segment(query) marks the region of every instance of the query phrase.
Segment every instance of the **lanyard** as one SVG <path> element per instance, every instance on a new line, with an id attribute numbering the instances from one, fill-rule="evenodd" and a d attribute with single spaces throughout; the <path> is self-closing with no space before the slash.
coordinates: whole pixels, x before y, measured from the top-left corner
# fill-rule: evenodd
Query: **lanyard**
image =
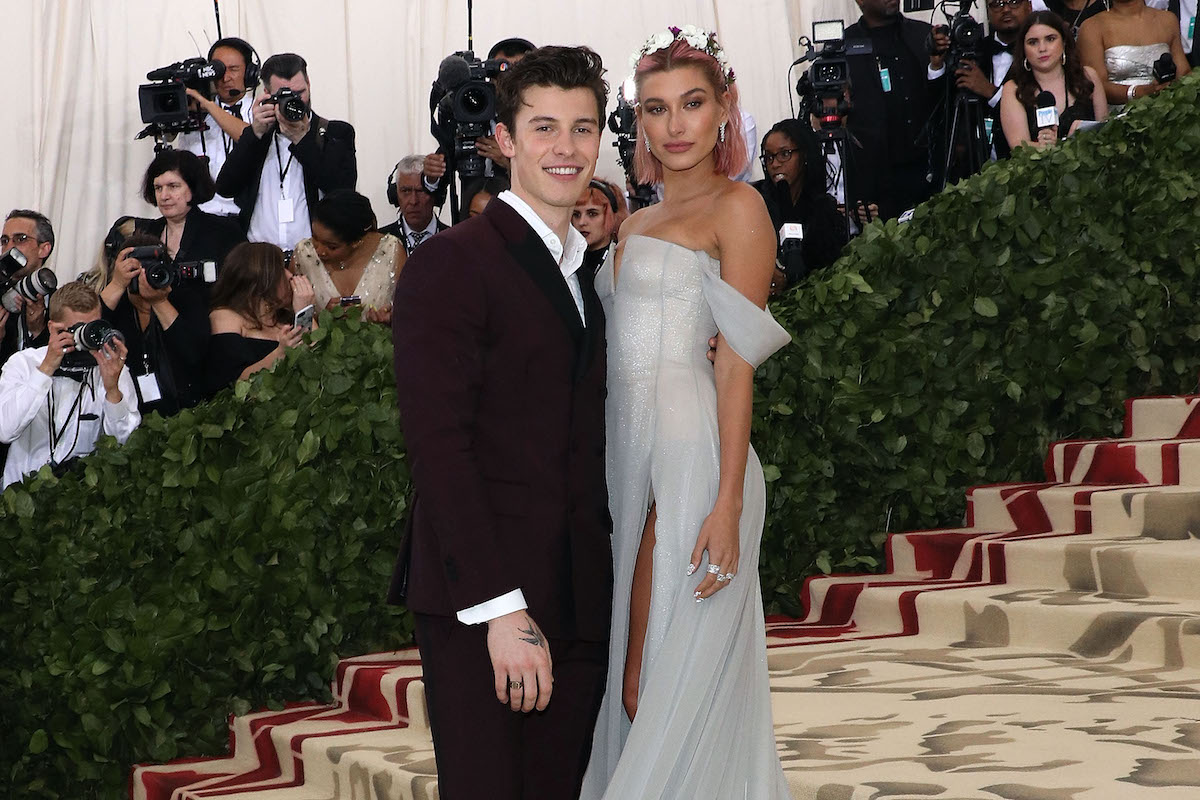
<path id="1" fill-rule="evenodd" d="M 76 412 L 80 410 L 83 393 L 90 386 L 93 374 L 90 370 L 80 383 L 80 387 L 75 400 L 67 414 L 67 418 L 56 433 L 54 427 L 55 418 L 54 387 L 52 383 L 47 400 L 49 416 L 48 423 L 48 431 L 50 439 L 50 459 L 52 464 L 62 463 L 56 457 L 57 446 L 62 440 L 73 416 L 76 422 L 75 438 L 67 454 L 68 459 L 78 443 L 82 419 L 81 415 Z"/>
<path id="2" fill-rule="evenodd" d="M 279 170 L 279 182 L 281 195 L 286 197 L 284 190 L 284 182 L 287 174 L 294 159 L 294 153 L 290 152 L 288 161 L 285 167 L 283 164 L 278 143 L 278 132 L 273 135 L 273 142 L 277 158 L 277 167 Z"/>

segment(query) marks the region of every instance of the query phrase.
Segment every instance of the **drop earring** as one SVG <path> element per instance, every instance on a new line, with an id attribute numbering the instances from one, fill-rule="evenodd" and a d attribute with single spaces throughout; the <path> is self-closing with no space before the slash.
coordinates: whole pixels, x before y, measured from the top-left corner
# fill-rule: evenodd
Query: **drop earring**
<path id="1" fill-rule="evenodd" d="M 725 141 L 726 123 L 722 122 L 719 127 L 719 141 L 724 144 Z"/>
<path id="2" fill-rule="evenodd" d="M 651 153 L 651 146 L 648 138 L 647 136 L 644 140 L 645 145 L 647 153 Z"/>
<path id="3" fill-rule="evenodd" d="M 1067 62 L 1067 60 L 1064 52 L 1061 57 L 1062 65 L 1065 66 Z"/>

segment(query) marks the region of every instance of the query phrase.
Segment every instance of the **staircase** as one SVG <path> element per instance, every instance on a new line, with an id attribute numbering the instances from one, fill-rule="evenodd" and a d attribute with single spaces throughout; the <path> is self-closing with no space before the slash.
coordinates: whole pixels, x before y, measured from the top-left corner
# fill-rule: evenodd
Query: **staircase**
<path id="1" fill-rule="evenodd" d="M 880 576 L 821 576 L 806 582 L 802 620 L 769 619 L 767 631 L 777 742 L 794 797 L 817 800 L 917 798 L 1013 800 L 1200 799 L 1200 541 L 1200 397 L 1138 398 L 1127 403 L 1125 439 L 1057 442 L 1046 459 L 1047 482 L 980 486 L 969 492 L 965 527 L 894 534 L 887 539 L 888 572 Z M 134 800 L 397 798 L 423 800 L 437 798 L 436 776 L 415 650 L 347 659 L 338 668 L 333 706 L 302 705 L 232 720 L 229 757 L 134 769 Z"/>

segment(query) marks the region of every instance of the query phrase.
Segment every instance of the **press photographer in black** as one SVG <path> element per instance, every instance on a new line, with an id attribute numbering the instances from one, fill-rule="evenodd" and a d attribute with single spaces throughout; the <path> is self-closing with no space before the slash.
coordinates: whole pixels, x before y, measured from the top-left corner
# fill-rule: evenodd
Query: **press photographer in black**
<path id="1" fill-rule="evenodd" d="M 994 158 L 1007 158 L 1012 151 L 1003 133 L 1000 115 L 1001 87 L 1014 60 L 1014 53 L 1017 47 L 1019 29 L 1033 9 L 1031 0 L 985 0 L 991 35 L 981 41 L 977 59 L 964 59 L 954 70 L 956 84 L 959 89 L 969 91 L 988 104 L 987 113 Z"/>
<path id="2" fill-rule="evenodd" d="M 122 243 L 113 268 L 111 280 L 101 293 L 101 316 L 123 334 L 128 352 L 128 367 L 135 380 L 139 411 L 144 415 L 153 411 L 169 417 L 198 400 L 194 387 L 198 383 L 205 359 L 210 333 L 208 310 L 203 293 L 182 288 L 178 280 L 162 285 L 164 261 L 152 261 L 153 256 L 145 255 L 146 264 L 134 256 L 156 250 L 159 257 L 165 257 L 165 251 L 156 237 L 135 233 Z"/>
<path id="3" fill-rule="evenodd" d="M 931 196 L 937 180 L 930 165 L 928 123 L 942 91 L 946 37 L 933 35 L 929 24 L 906 18 L 900 12 L 900 0 L 856 0 L 863 14 L 859 21 L 845 30 L 854 111 L 849 120 L 849 131 L 861 142 L 870 160 L 882 168 L 879 213 L 884 219 L 897 216 Z M 929 44 L 931 37 L 939 51 L 931 55 Z"/>
<path id="4" fill-rule="evenodd" d="M 847 240 L 845 219 L 831 196 L 826 193 L 821 152 L 813 131 L 800 120 L 787 119 L 779 121 L 768 131 L 761 144 L 761 157 L 765 178 L 753 184 L 763 197 L 775 229 L 780 233 L 786 223 L 799 223 L 803 228 L 800 241 L 780 242 L 776 271 L 772 284 L 774 292 L 781 291 L 797 281 L 810 271 L 828 266 L 836 260 Z M 791 255 L 798 248 L 800 258 Z"/>
<path id="5" fill-rule="evenodd" d="M 309 209 L 326 193 L 339 189 L 355 189 L 357 177 L 354 128 L 347 122 L 326 119 L 312 112 L 307 62 L 294 52 L 273 55 L 262 64 L 261 75 L 265 91 L 253 103 L 253 121 L 229 154 L 217 180 L 216 192 L 235 199 L 240 209 L 239 218 L 250 242 L 271 242 L 287 252 L 300 240 L 311 236 Z"/>

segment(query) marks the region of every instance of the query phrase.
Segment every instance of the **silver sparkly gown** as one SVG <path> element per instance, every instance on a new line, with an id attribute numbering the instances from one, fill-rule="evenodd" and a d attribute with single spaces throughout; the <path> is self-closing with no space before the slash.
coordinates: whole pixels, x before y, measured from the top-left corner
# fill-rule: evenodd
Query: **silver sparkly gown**
<path id="1" fill-rule="evenodd" d="M 607 476 L 614 527 L 615 586 L 608 684 L 594 738 L 582 799 L 781 800 L 789 796 L 774 742 L 758 564 L 765 509 L 765 486 L 761 465 L 752 447 L 748 455 L 740 530 L 740 563 L 736 580 L 715 596 L 697 605 L 692 595 L 708 563 L 690 578 L 685 572 L 702 523 L 713 508 L 718 488 L 720 455 L 714 370 L 707 358 L 708 340 L 719 330 L 733 350 L 755 367 L 791 339 L 773 318 L 720 278 L 720 264 L 705 253 L 637 234 L 625 242 L 618 287 L 615 291 L 612 253 L 597 275 L 597 290 L 606 310 L 608 339 Z M 652 593 L 635 725 L 630 726 L 621 701 L 634 564 L 649 504 L 657 508 Z"/>
<path id="2" fill-rule="evenodd" d="M 1127 86 L 1145 85 L 1154 82 L 1153 68 L 1156 61 L 1164 54 L 1170 54 L 1170 47 L 1167 42 L 1147 45 L 1123 45 L 1110 47 L 1105 50 L 1105 65 L 1111 82 Z M 1126 106 L 1113 104 L 1110 108 L 1110 114 L 1118 113 Z"/>

